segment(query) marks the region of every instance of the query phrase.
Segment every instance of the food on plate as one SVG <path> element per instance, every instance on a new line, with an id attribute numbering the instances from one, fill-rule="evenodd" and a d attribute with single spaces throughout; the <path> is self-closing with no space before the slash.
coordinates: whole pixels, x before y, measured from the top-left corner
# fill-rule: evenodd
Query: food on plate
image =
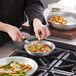
<path id="1" fill-rule="evenodd" d="M 15 62 L 12 61 L 7 64 L 5 65 L 0 65 L 0 76 L 27 76 L 29 71 L 32 69 L 32 66 L 28 64 Z"/>
<path id="2" fill-rule="evenodd" d="M 28 50 L 32 52 L 41 53 L 48 52 L 52 50 L 51 46 L 47 45 L 49 44 L 44 44 L 40 42 L 37 43 L 28 47 Z"/>
<path id="3" fill-rule="evenodd" d="M 49 19 L 48 21 L 58 24 L 64 25 L 67 24 L 67 19 L 66 21 L 63 17 L 59 16 L 54 16 L 54 17 Z"/>

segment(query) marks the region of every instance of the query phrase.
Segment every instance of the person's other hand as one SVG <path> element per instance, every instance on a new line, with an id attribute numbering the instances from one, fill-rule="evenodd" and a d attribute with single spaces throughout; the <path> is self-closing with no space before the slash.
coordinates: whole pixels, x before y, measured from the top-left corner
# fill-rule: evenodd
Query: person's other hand
<path id="1" fill-rule="evenodd" d="M 5 32 L 7 32 L 9 36 L 10 36 L 13 41 L 17 41 L 22 42 L 22 39 L 26 37 L 25 36 L 21 34 L 21 33 L 17 27 L 7 24 L 4 25 L 6 25 L 5 30 Z"/>
<path id="2" fill-rule="evenodd" d="M 47 38 L 49 35 L 50 37 L 50 32 L 47 26 L 43 25 L 40 20 L 36 18 L 36 20 L 35 18 L 33 22 L 34 30 L 35 34 L 38 39 L 41 40 Z"/>

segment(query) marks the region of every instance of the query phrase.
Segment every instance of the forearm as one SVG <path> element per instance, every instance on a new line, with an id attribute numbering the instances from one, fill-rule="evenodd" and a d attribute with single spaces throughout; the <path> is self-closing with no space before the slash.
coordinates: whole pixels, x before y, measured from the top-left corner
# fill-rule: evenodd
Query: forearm
<path id="1" fill-rule="evenodd" d="M 0 31 L 6 32 L 11 38 L 13 41 L 17 41 L 22 42 L 22 39 L 26 37 L 22 35 L 18 28 L 9 24 L 4 23 L 0 22 Z"/>
<path id="2" fill-rule="evenodd" d="M 38 24 L 42 24 L 41 20 L 38 18 L 34 18 L 33 21 L 33 26 L 37 25 Z"/>
<path id="3" fill-rule="evenodd" d="M 9 24 L 1 22 L 0 23 L 0 31 L 7 32 L 8 34 L 8 31 L 12 26 L 13 28 L 16 27 Z"/>
<path id="4" fill-rule="evenodd" d="M 8 25 L 4 23 L 0 22 L 0 31 L 2 31 L 6 32 L 6 28 L 8 28 Z"/>

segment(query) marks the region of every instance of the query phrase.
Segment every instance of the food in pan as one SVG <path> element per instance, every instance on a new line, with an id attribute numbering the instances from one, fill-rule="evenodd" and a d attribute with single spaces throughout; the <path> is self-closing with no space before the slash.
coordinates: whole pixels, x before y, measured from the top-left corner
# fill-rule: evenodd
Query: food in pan
<path id="1" fill-rule="evenodd" d="M 54 17 L 49 19 L 48 21 L 58 24 L 64 25 L 67 24 L 67 19 L 66 21 L 63 17 L 59 16 L 54 16 Z"/>
<path id="2" fill-rule="evenodd" d="M 51 46 L 47 45 L 49 44 L 44 44 L 40 42 L 39 42 L 36 44 L 32 45 L 28 47 L 28 50 L 32 52 L 41 53 L 48 52 L 52 50 Z"/>
<path id="3" fill-rule="evenodd" d="M 32 69 L 32 66 L 28 64 L 15 62 L 11 61 L 13 62 L 11 62 L 7 64 L 2 66 L 1 64 L 0 69 L 0 76 L 27 76 L 29 71 Z"/>

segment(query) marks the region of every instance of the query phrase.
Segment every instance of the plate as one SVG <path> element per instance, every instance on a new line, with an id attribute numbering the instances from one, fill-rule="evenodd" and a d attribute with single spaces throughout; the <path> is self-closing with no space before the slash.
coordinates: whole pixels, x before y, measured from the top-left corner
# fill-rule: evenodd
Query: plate
<path id="1" fill-rule="evenodd" d="M 33 60 L 29 58 L 25 57 L 15 56 L 10 56 L 12 57 L 8 57 L 2 58 L 0 60 L 0 65 L 4 65 L 7 64 L 12 61 L 20 63 L 30 64 L 32 67 L 32 69 L 28 72 L 28 76 L 31 76 L 38 68 L 38 64 Z"/>

